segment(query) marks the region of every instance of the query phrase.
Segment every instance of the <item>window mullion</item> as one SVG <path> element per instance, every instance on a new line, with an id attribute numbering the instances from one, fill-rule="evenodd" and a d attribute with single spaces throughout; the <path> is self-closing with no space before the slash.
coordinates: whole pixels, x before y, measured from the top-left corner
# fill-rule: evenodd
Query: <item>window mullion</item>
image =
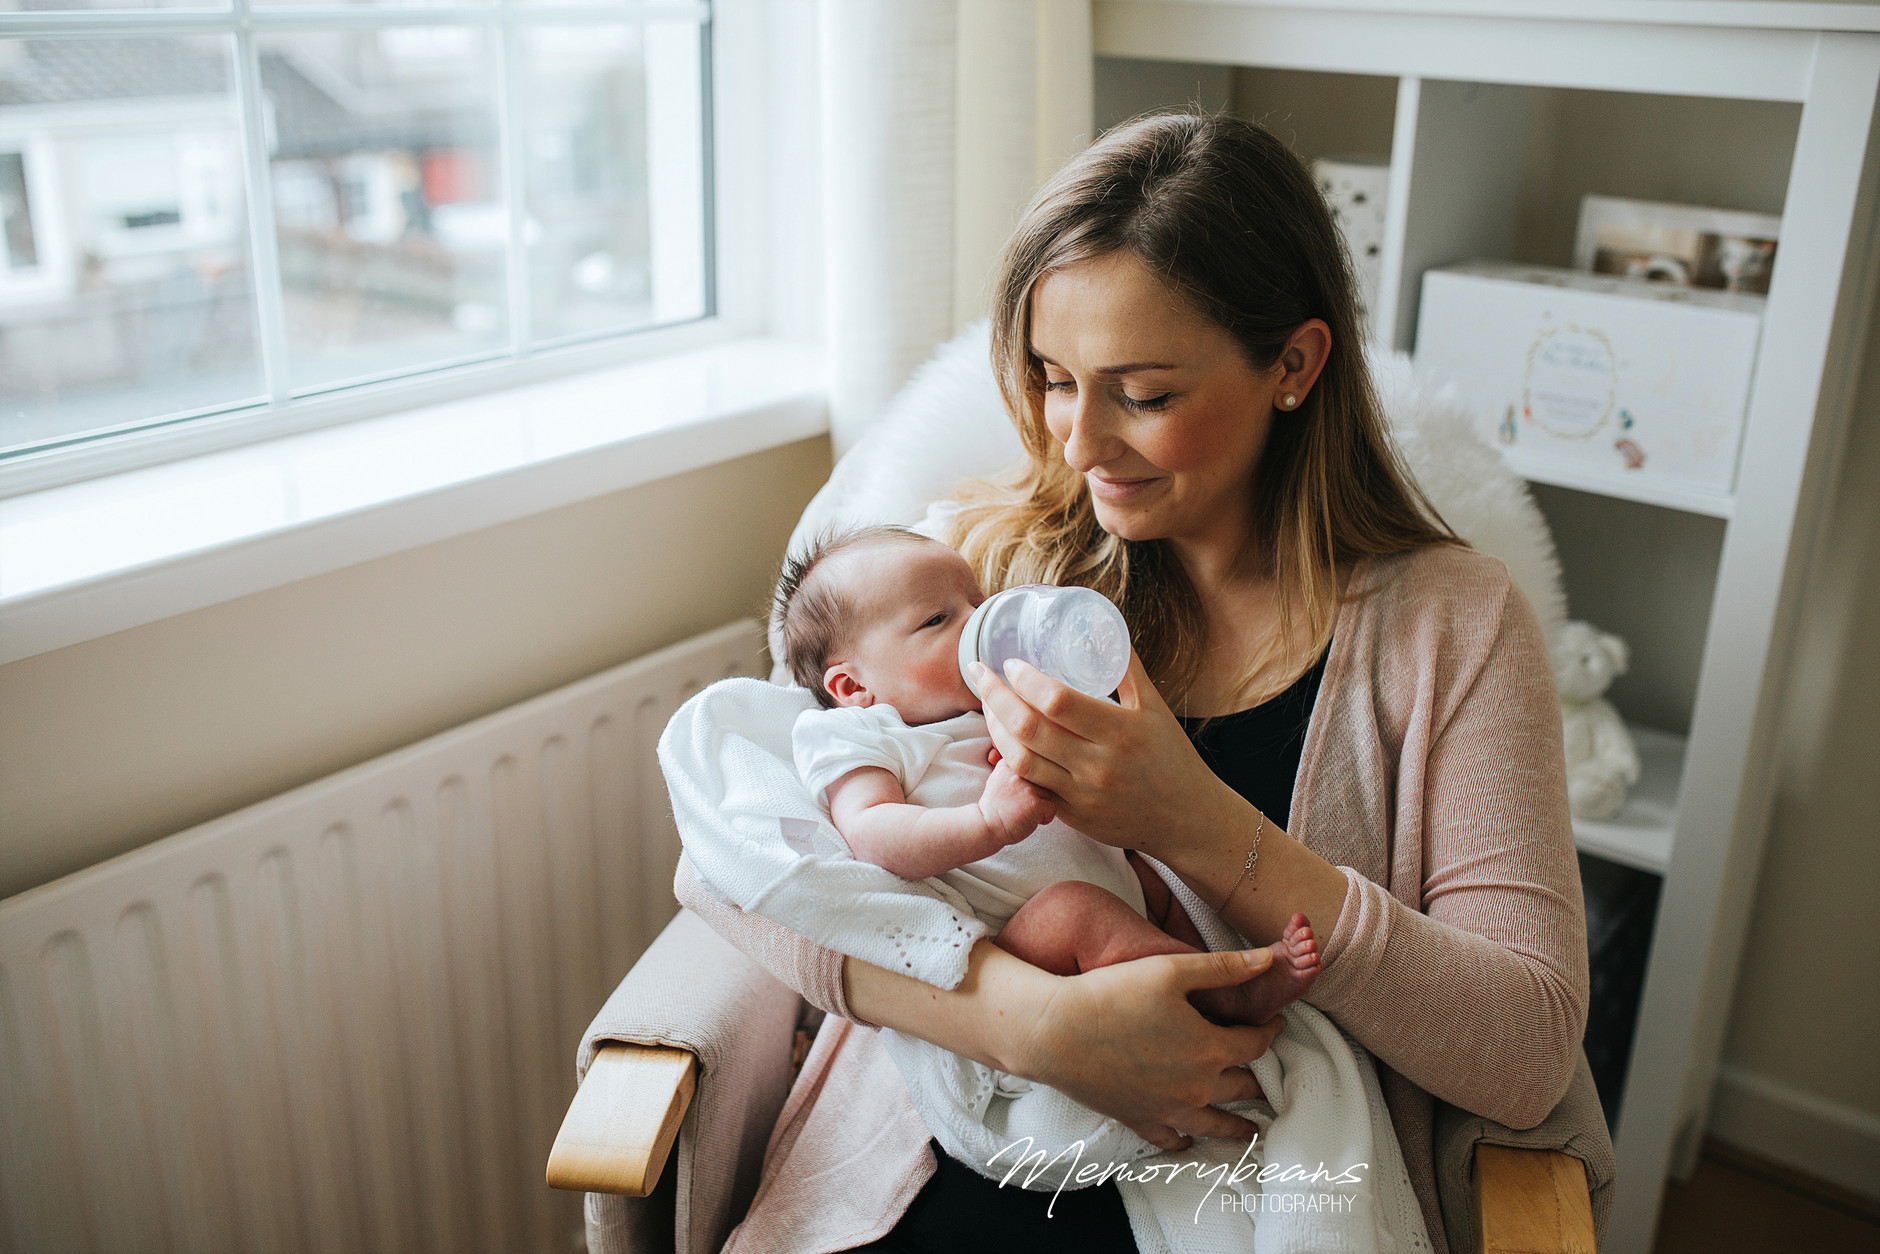
<path id="1" fill-rule="evenodd" d="M 277 408 L 289 402 L 290 390 L 282 279 L 274 212 L 266 102 L 262 92 L 255 33 L 249 20 L 249 0 L 235 0 L 237 77 L 241 117 L 251 253 L 263 372 L 269 403 Z"/>

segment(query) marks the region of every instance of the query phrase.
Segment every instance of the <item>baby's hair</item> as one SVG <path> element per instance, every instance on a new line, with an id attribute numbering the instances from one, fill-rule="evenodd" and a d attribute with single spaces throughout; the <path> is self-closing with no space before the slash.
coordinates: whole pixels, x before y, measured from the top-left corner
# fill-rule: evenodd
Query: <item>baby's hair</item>
<path id="1" fill-rule="evenodd" d="M 853 604 L 825 579 L 814 579 L 815 572 L 831 557 L 863 545 L 892 540 L 936 543 L 904 526 L 882 524 L 842 529 L 832 528 L 817 534 L 803 551 L 786 557 L 774 594 L 772 614 L 780 626 L 785 665 L 797 684 L 810 690 L 823 708 L 834 708 L 835 702 L 822 681 L 829 656 L 845 645 L 854 614 Z"/>

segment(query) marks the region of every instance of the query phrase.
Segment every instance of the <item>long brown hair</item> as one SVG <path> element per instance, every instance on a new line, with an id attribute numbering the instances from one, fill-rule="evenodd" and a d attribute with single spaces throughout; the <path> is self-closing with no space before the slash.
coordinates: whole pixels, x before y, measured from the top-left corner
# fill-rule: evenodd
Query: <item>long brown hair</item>
<path id="1" fill-rule="evenodd" d="M 1459 543 L 1403 467 L 1391 441 L 1363 358 L 1360 313 L 1350 261 L 1321 193 L 1301 161 L 1265 128 L 1232 116 L 1166 112 L 1117 126 L 1061 169 L 1034 197 L 1001 256 L 992 317 L 992 366 L 1028 456 L 1014 480 L 970 487 L 949 535 L 989 592 L 1023 582 L 1078 584 L 1103 592 L 1122 608 L 1143 663 L 1167 701 L 1180 713 L 1202 666 L 1207 617 L 1199 595 L 1166 540 L 1121 540 L 1099 527 L 1083 476 L 1070 467 L 1043 418 L 1043 370 L 1030 348 L 1031 297 L 1041 278 L 1079 262 L 1121 252 L 1135 257 L 1235 338 L 1252 369 L 1270 371 L 1296 328 L 1317 317 L 1330 327 L 1330 356 L 1301 406 L 1275 423 L 1251 480 L 1261 561 L 1277 585 L 1280 632 L 1240 676 L 1239 693 L 1284 649 L 1301 614 L 1315 644 L 1309 657 L 1281 656 L 1285 680 L 1303 671 L 1330 635 L 1337 602 L 1336 568 L 1360 556 L 1392 554 L 1433 543 Z"/>

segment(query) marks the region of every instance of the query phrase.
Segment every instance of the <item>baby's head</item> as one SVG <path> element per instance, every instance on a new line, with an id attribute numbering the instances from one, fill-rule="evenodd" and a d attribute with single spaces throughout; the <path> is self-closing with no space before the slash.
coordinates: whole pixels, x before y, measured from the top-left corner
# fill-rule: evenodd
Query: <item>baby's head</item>
<path id="1" fill-rule="evenodd" d="M 804 553 L 788 558 L 776 589 L 774 611 L 781 624 L 786 665 L 797 682 L 812 691 L 825 708 L 890 704 L 910 726 L 935 722 L 982 707 L 959 673 L 957 649 L 965 621 L 984 599 L 969 564 L 950 547 L 901 527 L 873 526 L 819 536 Z"/>

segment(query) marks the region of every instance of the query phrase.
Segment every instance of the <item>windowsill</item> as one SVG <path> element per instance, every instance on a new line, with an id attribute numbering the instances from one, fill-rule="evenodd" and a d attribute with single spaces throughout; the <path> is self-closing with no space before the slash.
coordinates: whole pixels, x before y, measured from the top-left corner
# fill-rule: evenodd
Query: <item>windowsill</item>
<path id="1" fill-rule="evenodd" d="M 819 357 L 804 347 L 768 340 L 749 340 L 365 420 L 0 500 L 0 665 L 450 537 L 826 433 L 829 426 Z"/>

